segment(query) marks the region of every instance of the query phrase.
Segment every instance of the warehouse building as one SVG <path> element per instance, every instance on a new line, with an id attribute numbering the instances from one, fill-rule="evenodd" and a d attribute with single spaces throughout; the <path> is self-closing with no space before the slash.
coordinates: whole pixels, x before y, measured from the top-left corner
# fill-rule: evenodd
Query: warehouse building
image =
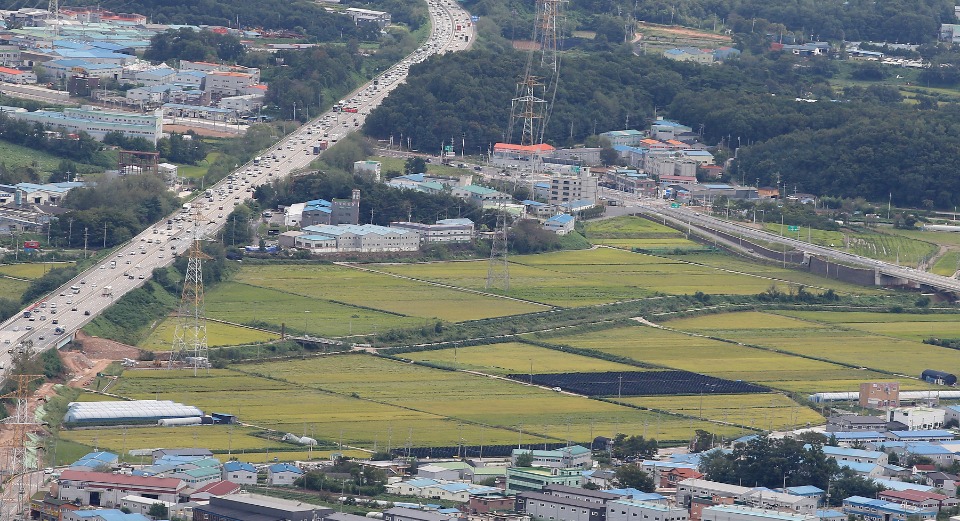
<path id="1" fill-rule="evenodd" d="M 162 115 L 159 110 L 151 114 L 140 114 L 106 111 L 98 107 L 84 106 L 80 108 L 65 108 L 62 112 L 42 110 L 32 112 L 22 111 L 3 111 L 10 117 L 18 120 L 38 123 L 54 128 L 62 128 L 69 132 L 85 132 L 95 139 L 102 140 L 109 132 L 119 132 L 126 138 L 143 138 L 155 145 L 162 135 Z"/>
<path id="2" fill-rule="evenodd" d="M 247 493 L 240 493 L 219 497 L 211 497 L 209 504 L 196 506 L 193 510 L 193 521 L 281 520 L 294 521 L 316 521 L 333 512 L 332 509 L 320 507 L 300 502 Z"/>
<path id="3" fill-rule="evenodd" d="M 390 228 L 398 228 L 412 231 L 418 234 L 423 244 L 430 243 L 467 243 L 473 240 L 475 233 L 475 226 L 472 220 L 464 218 L 446 219 L 436 221 L 434 225 L 412 222 L 390 222 Z"/>
<path id="4" fill-rule="evenodd" d="M 134 495 L 152 498 L 164 502 L 177 503 L 180 493 L 186 489 L 186 484 L 182 480 L 174 478 L 165 478 L 96 472 L 64 470 L 58 481 L 58 499 L 74 502 L 84 505 L 113 507 L 119 505 L 123 497 Z"/>
<path id="5" fill-rule="evenodd" d="M 316 253 L 329 253 L 352 252 L 368 253 L 372 252 L 417 251 L 420 246 L 420 236 L 413 231 L 366 224 L 364 225 L 318 225 L 305 227 L 299 235 L 294 237 L 294 247 L 309 249 Z"/>

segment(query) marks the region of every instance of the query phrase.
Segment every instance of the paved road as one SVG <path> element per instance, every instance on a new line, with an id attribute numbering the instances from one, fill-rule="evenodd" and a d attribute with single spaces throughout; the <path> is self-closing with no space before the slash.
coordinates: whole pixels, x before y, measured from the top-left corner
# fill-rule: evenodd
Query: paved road
<path id="1" fill-rule="evenodd" d="M 358 89 L 342 102 L 342 106 L 352 112 L 327 112 L 312 120 L 261 154 L 260 158 L 245 165 L 189 203 L 191 207 L 156 223 L 114 251 L 112 255 L 0 325 L 0 367 L 5 375 L 17 345 L 30 340 L 34 354 L 66 342 L 72 334 L 102 312 L 121 296 L 145 283 L 154 268 L 171 265 L 175 255 L 183 253 L 189 247 L 193 231 L 191 215 L 198 212 L 201 217 L 197 231 L 200 236 L 213 237 L 223 226 L 234 206 L 251 197 L 256 186 L 307 167 L 316 157 L 312 149 L 324 139 L 332 144 L 360 128 L 369 112 L 380 104 L 393 89 L 404 82 L 410 65 L 423 61 L 431 55 L 468 49 L 473 43 L 476 32 L 469 15 L 452 0 L 427 0 L 433 29 L 432 35 L 422 46 L 376 78 Z"/>
<path id="2" fill-rule="evenodd" d="M 758 240 L 787 245 L 797 250 L 837 261 L 849 265 L 876 270 L 881 274 L 906 280 L 940 290 L 960 294 L 960 280 L 942 276 L 878 260 L 823 246 L 817 245 L 734 223 L 715 218 L 685 207 L 673 208 L 661 201 L 647 201 L 636 203 L 640 211 L 660 218 L 664 217 L 710 230 L 716 230 Z"/>

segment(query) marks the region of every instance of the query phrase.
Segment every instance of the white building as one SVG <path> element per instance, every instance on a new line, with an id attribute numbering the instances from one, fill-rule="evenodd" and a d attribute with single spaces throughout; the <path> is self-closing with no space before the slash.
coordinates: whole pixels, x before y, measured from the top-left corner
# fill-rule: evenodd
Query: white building
<path id="1" fill-rule="evenodd" d="M 222 97 L 217 105 L 222 109 L 229 110 L 238 113 L 247 114 L 255 112 L 263 106 L 264 99 L 263 95 L 253 94 L 244 94 L 242 95 Z"/>
<path id="2" fill-rule="evenodd" d="M 158 503 L 169 509 L 175 505 L 176 503 L 159 500 L 136 495 L 129 495 L 121 498 L 118 508 L 129 510 L 129 512 L 146 516 L 153 505 Z"/>
<path id="3" fill-rule="evenodd" d="M 639 145 L 641 140 L 645 138 L 645 133 L 641 131 L 632 129 L 626 130 L 618 130 L 605 132 L 600 134 L 600 137 L 608 140 L 612 146 L 626 146 L 635 147 Z"/>
<path id="4" fill-rule="evenodd" d="M 546 220 L 543 225 L 544 229 L 552 232 L 558 235 L 565 235 L 574 230 L 575 224 L 575 218 L 569 214 L 563 213 L 551 217 Z"/>
<path id="5" fill-rule="evenodd" d="M 62 128 L 68 132 L 85 132 L 95 139 L 102 140 L 109 132 L 119 132 L 127 138 L 143 138 L 155 145 L 162 134 L 162 117 L 159 111 L 149 114 L 142 114 L 108 111 L 98 107 L 84 106 L 80 108 L 66 108 L 61 112 L 42 110 L 31 112 L 7 112 L 8 116 L 19 120 L 35 122 L 57 129 Z"/>
<path id="6" fill-rule="evenodd" d="M 317 225 L 304 227 L 301 235 L 295 238 L 295 247 L 310 249 L 317 253 L 362 252 L 417 251 L 420 246 L 420 238 L 418 234 L 412 231 L 367 224 L 363 225 L 347 225 Z"/>
<path id="7" fill-rule="evenodd" d="M 379 11 L 357 8 L 348 8 L 343 11 L 344 13 L 352 17 L 356 25 L 363 23 L 375 23 L 382 27 L 390 24 L 391 20 L 391 15 L 388 13 Z"/>
<path id="8" fill-rule="evenodd" d="M 568 203 L 575 201 L 588 201 L 595 205 L 598 199 L 598 179 L 590 173 L 589 167 L 580 168 L 579 173 L 571 175 L 559 175 L 551 178 L 548 199 L 548 203 L 563 207 Z"/>
<path id="9" fill-rule="evenodd" d="M 160 501 L 176 503 L 180 493 L 187 487 L 180 479 L 151 477 L 95 472 L 64 470 L 58 481 L 58 499 L 72 502 L 76 501 L 83 505 L 90 505 L 93 498 L 102 506 L 118 506 L 122 498 L 131 495 L 141 495 L 148 494 L 155 497 Z"/>
<path id="10" fill-rule="evenodd" d="M 590 450 L 580 445 L 572 445 L 574 446 L 560 448 L 553 450 L 543 450 L 513 449 L 511 456 L 511 464 L 516 466 L 518 457 L 530 454 L 532 458 L 531 466 L 536 467 L 559 468 L 568 469 L 575 468 L 588 469 L 592 467 L 592 454 Z"/>
<path id="11" fill-rule="evenodd" d="M 942 409 L 938 409 L 927 407 L 901 407 L 888 410 L 887 420 L 900 422 L 908 427 L 908 430 L 926 430 L 939 429 L 943 427 L 946 412 Z"/>
<path id="12" fill-rule="evenodd" d="M 165 66 L 138 71 L 134 74 L 134 82 L 147 87 L 171 83 L 174 79 L 177 73 L 174 69 Z"/>
<path id="13" fill-rule="evenodd" d="M 685 509 L 656 503 L 626 499 L 621 499 L 608 502 L 607 506 L 606 521 L 687 521 L 690 513 Z"/>
<path id="14" fill-rule="evenodd" d="M 411 222 L 390 222 L 390 228 L 398 228 L 412 231 L 418 234 L 422 243 L 454 243 L 471 242 L 475 235 L 475 226 L 472 220 L 464 218 L 438 220 L 434 225 Z"/>
<path id="15" fill-rule="evenodd" d="M 37 83 L 37 76 L 33 72 L 20 70 L 6 67 L 0 67 L 0 81 L 8 83 L 21 84 L 33 84 Z"/>
<path id="16" fill-rule="evenodd" d="M 303 475 L 303 471 L 297 467 L 284 463 L 279 463 L 268 466 L 267 479 L 268 484 L 272 486 L 284 486 L 293 485 L 295 481 Z"/>
<path id="17" fill-rule="evenodd" d="M 252 464 L 236 461 L 229 461 L 223 465 L 222 472 L 222 480 L 229 481 L 241 485 L 257 485 L 257 470 Z"/>
<path id="18" fill-rule="evenodd" d="M 241 95 L 246 87 L 254 85 L 258 83 L 254 75 L 246 73 L 219 71 L 207 73 L 205 90 L 215 97 L 225 97 Z"/>
<path id="19" fill-rule="evenodd" d="M 701 521 L 819 521 L 819 518 L 814 514 L 800 514 L 735 505 L 718 505 L 705 508 L 701 511 Z"/>

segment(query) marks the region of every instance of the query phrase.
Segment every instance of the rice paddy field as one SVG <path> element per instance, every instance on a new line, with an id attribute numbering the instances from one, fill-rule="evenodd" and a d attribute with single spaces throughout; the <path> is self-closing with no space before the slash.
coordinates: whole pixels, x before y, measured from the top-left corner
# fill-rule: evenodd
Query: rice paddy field
<path id="1" fill-rule="evenodd" d="M 681 250 L 698 249 L 703 247 L 698 243 L 687 239 L 684 234 L 674 229 L 643 218 L 632 216 L 622 216 L 617 218 L 589 222 L 585 224 L 586 237 L 591 243 L 628 249 L 635 248 L 654 250 Z"/>
<path id="2" fill-rule="evenodd" d="M 19 301 L 21 296 L 26 290 L 30 283 L 26 281 L 18 280 L 4 277 L 0 277 L 0 295 L 14 300 Z"/>
<path id="3" fill-rule="evenodd" d="M 821 424 L 824 418 L 811 409 L 800 404 L 781 394 L 770 393 L 763 394 L 681 396 L 657 397 L 638 397 L 624 398 L 619 401 L 639 406 L 667 410 L 697 417 L 735 423 L 761 429 L 772 430 Z"/>
<path id="4" fill-rule="evenodd" d="M 960 251 L 953 250 L 946 253 L 936 262 L 930 271 L 935 274 L 944 276 L 951 277 L 960 269 Z"/>
<path id="5" fill-rule="evenodd" d="M 423 318 L 395 314 L 314 298 L 284 290 L 267 288 L 233 281 L 220 284 L 207 293 L 205 301 L 208 316 L 235 323 L 250 324 L 257 322 L 271 324 L 274 330 L 279 331 L 281 324 L 285 324 L 289 329 L 325 337 L 373 333 L 393 328 L 412 327 L 424 324 Z"/>
<path id="6" fill-rule="evenodd" d="M 801 357 L 794 354 L 739 345 L 701 336 L 709 330 L 710 336 L 721 336 L 709 326 L 684 323 L 695 319 L 683 319 L 664 323 L 669 327 L 678 329 L 687 325 L 694 334 L 645 326 L 623 327 L 581 334 L 543 336 L 543 340 L 625 357 L 665 368 L 680 369 L 728 379 L 752 382 L 775 389 L 808 394 L 821 391 L 842 391 L 859 389 L 859 382 L 890 379 L 890 375 L 879 372 L 848 367 L 834 362 Z M 795 324 L 785 324 L 790 318 L 782 317 L 777 328 L 760 329 L 764 324 L 753 325 L 743 330 L 774 336 L 802 332 L 806 326 L 798 319 Z M 903 388 L 929 388 L 926 384 L 916 381 L 903 381 Z M 707 320 L 716 320 L 729 314 L 698 317 Z M 747 317 L 742 317 L 741 322 L 747 323 Z M 766 320 L 766 313 L 762 316 L 756 318 Z"/>
<path id="7" fill-rule="evenodd" d="M 884 330 L 894 333 L 912 330 L 915 337 L 917 329 L 927 331 L 938 330 L 939 321 L 910 321 L 911 314 L 883 314 L 887 318 L 900 319 L 904 323 L 889 325 L 883 322 L 862 322 L 860 326 L 839 322 L 813 321 L 821 315 L 804 313 L 804 319 L 784 316 L 780 319 L 757 317 L 757 313 L 731 313 L 724 315 L 715 315 L 675 320 L 664 323 L 669 327 L 766 347 L 789 353 L 896 374 L 918 376 L 924 369 L 957 367 L 960 363 L 960 351 L 924 344 L 920 342 L 880 333 Z M 956 323 L 948 323 L 945 329 L 957 331 Z M 941 319 L 957 319 L 957 315 L 940 315 Z M 834 313 L 831 317 L 837 319 L 846 314 Z"/>
<path id="8" fill-rule="evenodd" d="M 740 273 L 735 273 L 657 256 L 634 253 L 617 249 L 602 247 L 588 250 L 569 251 L 510 257 L 510 296 L 557 306 L 572 307 L 599 304 L 646 297 L 660 292 L 670 294 L 693 294 L 700 290 L 706 293 L 745 294 L 761 293 L 774 284 L 786 291 L 788 283 Z M 469 261 L 399 265 L 380 265 L 376 269 L 391 273 L 479 290 L 485 286 L 488 261 Z"/>
<path id="9" fill-rule="evenodd" d="M 824 324 L 834 324 L 875 334 L 908 340 L 921 341 L 927 338 L 960 338 L 960 314 L 905 314 L 858 312 L 791 311 L 777 311 L 778 314 Z"/>
<path id="10" fill-rule="evenodd" d="M 207 344 L 211 347 L 231 346 L 265 342 L 278 339 L 280 335 L 259 330 L 208 320 L 207 325 Z M 160 323 L 138 347 L 152 351 L 170 351 L 173 340 L 177 319 L 173 317 L 168 317 Z"/>
<path id="11" fill-rule="evenodd" d="M 469 370 L 492 374 L 503 375 L 525 373 L 539 374 L 548 373 L 623 371 L 638 371 L 637 367 L 585 356 L 557 351 L 519 342 L 511 342 L 449 349 L 405 353 L 398 356 L 406 359 L 429 362 L 444 367 L 460 370 Z"/>
<path id="12" fill-rule="evenodd" d="M 466 446 L 527 444 L 572 441 L 587 442 L 595 436 L 646 431 L 650 436 L 682 443 L 698 427 L 725 436 L 737 435 L 745 429 L 564 394 L 507 380 L 410 364 L 363 354 L 350 354 L 293 361 L 242 365 L 230 370 L 210 370 L 208 376 L 194 377 L 190 371 L 126 371 L 110 391 L 123 396 L 140 399 L 163 397 L 212 411 L 233 413 L 252 426 L 311 436 L 318 439 L 371 450 L 404 447 L 454 446 L 462 441 Z M 234 430 L 230 441 L 225 428 L 160 429 L 151 427 L 126 429 L 98 429 L 94 431 L 63 431 L 64 439 L 90 445 L 95 435 L 100 446 L 110 449 L 167 446 L 156 437 L 175 433 L 179 443 L 232 448 L 264 455 L 278 443 L 252 436 L 246 431 Z M 578 363 L 580 357 L 571 356 L 553 366 L 558 370 Z M 599 370 L 621 365 L 585 359 Z M 287 452 L 269 453 L 284 460 Z"/>
<path id="13" fill-rule="evenodd" d="M 275 290 L 312 299 L 369 308 L 406 317 L 458 321 L 503 316 L 545 310 L 544 306 L 433 285 L 418 281 L 346 267 L 310 264 L 306 265 L 274 265 L 246 267 L 234 278 L 234 282 Z"/>

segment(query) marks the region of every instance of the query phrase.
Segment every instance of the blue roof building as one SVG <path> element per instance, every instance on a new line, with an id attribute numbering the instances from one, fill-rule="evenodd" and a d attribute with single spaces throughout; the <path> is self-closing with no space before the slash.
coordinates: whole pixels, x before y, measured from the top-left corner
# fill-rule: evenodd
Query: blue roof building
<path id="1" fill-rule="evenodd" d="M 117 454 L 102 451 L 100 452 L 92 452 L 85 455 L 71 465 L 71 469 L 78 470 L 84 470 L 88 469 L 93 470 L 102 466 L 111 466 L 118 462 L 119 458 Z"/>
<path id="2" fill-rule="evenodd" d="M 223 469 L 228 472 L 240 471 L 249 472 L 257 472 L 256 467 L 249 463 L 237 461 L 229 461 L 223 465 Z"/>
<path id="3" fill-rule="evenodd" d="M 857 516 L 885 521 L 905 521 L 909 518 L 916 519 L 931 519 L 936 517 L 936 510 L 910 506 L 877 499 L 873 499 L 860 496 L 853 496 L 843 500 L 843 512 Z"/>
<path id="4" fill-rule="evenodd" d="M 954 439 L 954 435 L 950 430 L 935 429 L 933 430 L 892 431 L 887 433 L 889 438 L 898 441 L 949 441 Z"/>
<path id="5" fill-rule="evenodd" d="M 553 216 L 546 220 L 543 225 L 544 229 L 555 233 L 558 235 L 565 235 L 574 230 L 575 223 L 575 219 L 572 215 L 563 213 Z"/>
<path id="6" fill-rule="evenodd" d="M 151 521 L 150 518 L 140 514 L 131 513 L 127 514 L 117 509 L 98 509 L 96 510 L 80 510 L 70 511 L 69 514 L 72 518 L 81 519 L 87 521 Z"/>

